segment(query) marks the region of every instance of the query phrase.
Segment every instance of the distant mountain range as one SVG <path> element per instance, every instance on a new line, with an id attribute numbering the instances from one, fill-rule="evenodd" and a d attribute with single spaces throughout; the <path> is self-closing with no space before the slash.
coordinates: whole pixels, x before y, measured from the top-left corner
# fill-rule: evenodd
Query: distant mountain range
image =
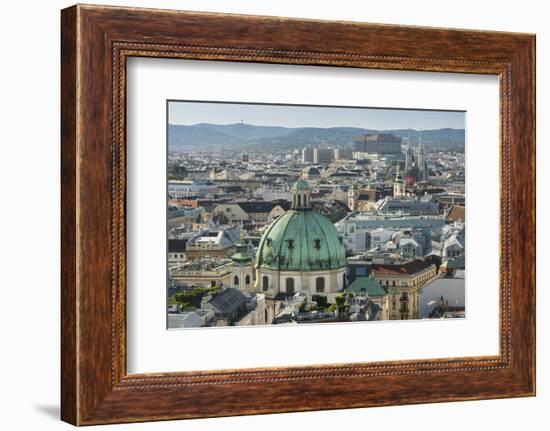
<path id="1" fill-rule="evenodd" d="M 353 138 L 360 135 L 380 132 L 393 134 L 406 139 L 409 134 L 412 145 L 418 143 L 419 131 L 410 129 L 378 130 L 350 127 L 332 127 L 328 128 L 308 127 L 295 128 L 272 126 L 259 126 L 243 123 L 229 124 L 225 125 L 204 123 L 187 126 L 170 124 L 168 130 L 170 151 L 191 151 L 196 148 L 217 150 L 222 149 L 248 151 L 283 149 L 293 150 L 313 145 L 336 147 L 346 147 L 353 144 Z M 464 151 L 465 129 L 444 128 L 433 130 L 422 130 L 422 140 L 427 149 L 437 148 L 460 151 Z"/>

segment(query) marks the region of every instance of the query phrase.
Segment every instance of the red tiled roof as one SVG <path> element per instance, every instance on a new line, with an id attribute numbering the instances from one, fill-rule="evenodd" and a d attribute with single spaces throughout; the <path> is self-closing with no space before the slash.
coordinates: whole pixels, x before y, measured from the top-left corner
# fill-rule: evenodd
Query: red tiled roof
<path id="1" fill-rule="evenodd" d="M 389 276 L 410 275 L 421 272 L 426 269 L 433 265 L 433 264 L 420 259 L 415 260 L 404 264 L 373 264 L 372 268 L 372 272 L 374 276 Z"/>
<path id="2" fill-rule="evenodd" d="M 465 207 L 460 205 L 453 205 L 453 206 L 447 216 L 447 220 L 452 221 L 459 221 L 464 222 L 465 220 Z"/>

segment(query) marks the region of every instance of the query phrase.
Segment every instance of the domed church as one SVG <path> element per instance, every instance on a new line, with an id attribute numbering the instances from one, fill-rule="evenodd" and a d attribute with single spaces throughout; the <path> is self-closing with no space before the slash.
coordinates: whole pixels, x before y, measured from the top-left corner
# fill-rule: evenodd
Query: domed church
<path id="1" fill-rule="evenodd" d="M 313 295 L 325 295 L 330 302 L 334 302 L 335 293 L 346 287 L 346 258 L 341 236 L 330 220 L 312 209 L 310 188 L 308 182 L 300 178 L 292 188 L 292 208 L 273 221 L 263 234 L 256 254 L 256 290 L 266 294 L 266 299 L 282 300 L 302 291 L 309 299 Z"/>

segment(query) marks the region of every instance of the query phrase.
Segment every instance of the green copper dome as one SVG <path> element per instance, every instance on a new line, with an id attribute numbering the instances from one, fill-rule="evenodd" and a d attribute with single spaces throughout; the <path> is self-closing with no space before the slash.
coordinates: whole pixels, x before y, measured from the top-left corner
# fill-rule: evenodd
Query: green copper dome
<path id="1" fill-rule="evenodd" d="M 256 257 L 256 267 L 287 271 L 315 271 L 342 268 L 346 266 L 345 254 L 340 235 L 329 219 L 313 210 L 303 211 L 291 209 L 274 221 L 263 234 L 259 246 Z"/>
<path id="2" fill-rule="evenodd" d="M 374 297 L 386 296 L 388 293 L 375 279 L 372 275 L 367 277 L 358 277 L 346 290 L 353 293 L 358 294 L 363 294 L 367 293 L 369 296 Z"/>

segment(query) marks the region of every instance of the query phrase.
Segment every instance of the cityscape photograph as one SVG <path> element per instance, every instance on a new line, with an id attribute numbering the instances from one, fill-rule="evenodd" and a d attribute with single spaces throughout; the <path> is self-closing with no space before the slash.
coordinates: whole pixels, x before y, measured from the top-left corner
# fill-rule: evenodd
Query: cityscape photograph
<path id="1" fill-rule="evenodd" d="M 465 318 L 465 111 L 188 101 L 167 101 L 167 329 L 265 325 L 281 325 Z"/>

